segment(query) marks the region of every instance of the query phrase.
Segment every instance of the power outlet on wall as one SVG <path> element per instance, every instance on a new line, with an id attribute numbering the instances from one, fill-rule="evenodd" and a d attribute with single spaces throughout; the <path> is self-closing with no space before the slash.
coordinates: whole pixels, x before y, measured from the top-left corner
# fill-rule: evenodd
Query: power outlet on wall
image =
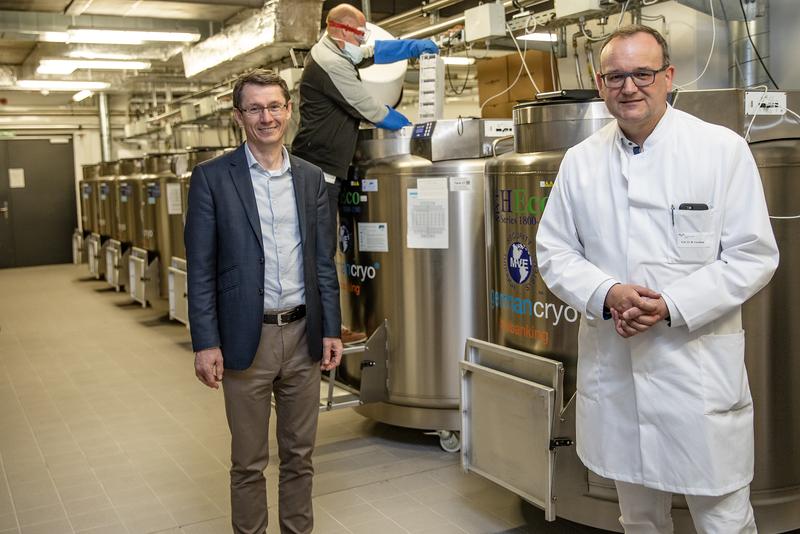
<path id="1" fill-rule="evenodd" d="M 757 91 L 749 91 L 745 93 L 745 115 L 784 115 L 786 111 L 787 98 L 785 92 L 775 91 L 771 92 Z"/>

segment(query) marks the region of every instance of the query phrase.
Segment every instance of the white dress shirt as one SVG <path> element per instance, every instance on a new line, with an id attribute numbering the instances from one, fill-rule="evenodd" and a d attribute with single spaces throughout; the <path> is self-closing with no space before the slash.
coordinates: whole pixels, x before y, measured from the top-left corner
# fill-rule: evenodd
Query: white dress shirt
<path id="1" fill-rule="evenodd" d="M 303 274 L 303 257 L 298 213 L 288 152 L 284 146 L 283 151 L 283 163 L 280 169 L 266 170 L 261 166 L 253 155 L 246 142 L 245 151 L 258 209 L 265 259 L 264 284 L 264 309 L 272 311 L 286 309 L 305 303 L 305 294 Z"/>

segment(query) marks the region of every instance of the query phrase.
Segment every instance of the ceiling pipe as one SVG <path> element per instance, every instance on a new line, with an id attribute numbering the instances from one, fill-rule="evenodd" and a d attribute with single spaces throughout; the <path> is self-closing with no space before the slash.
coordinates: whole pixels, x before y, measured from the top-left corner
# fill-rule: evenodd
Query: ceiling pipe
<path id="1" fill-rule="evenodd" d="M 463 14 L 458 16 L 452 17 L 440 22 L 407 33 L 400 36 L 401 39 L 416 39 L 428 37 L 444 31 L 452 27 L 460 24 L 464 24 L 465 18 Z M 517 0 L 507 0 L 502 4 L 506 13 L 520 8 L 548 2 L 550 0 L 536 0 L 529 2 L 521 2 Z"/>
<path id="2" fill-rule="evenodd" d="M 462 2 L 464 0 L 436 0 L 425 3 L 423 2 L 420 7 L 387 17 L 377 22 L 382 28 L 387 29 L 392 26 L 399 25 L 417 18 L 422 17 L 439 10 Z"/>
<path id="3" fill-rule="evenodd" d="M 373 22 L 372 17 L 371 0 L 362 0 L 362 13 L 364 14 L 366 22 Z"/>
<path id="4" fill-rule="evenodd" d="M 100 92 L 98 95 L 98 114 L 100 130 L 101 152 L 102 161 L 111 161 L 111 144 L 110 127 L 108 101 L 108 95 L 104 92 Z"/>

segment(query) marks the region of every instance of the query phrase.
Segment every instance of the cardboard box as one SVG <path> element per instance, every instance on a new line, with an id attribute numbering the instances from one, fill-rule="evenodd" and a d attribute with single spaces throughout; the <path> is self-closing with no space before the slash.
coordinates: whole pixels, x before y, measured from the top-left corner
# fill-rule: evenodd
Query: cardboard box
<path id="1" fill-rule="evenodd" d="M 525 55 L 526 64 L 540 90 L 545 93 L 555 90 L 550 67 L 550 53 L 537 50 L 528 50 Z M 523 70 L 519 80 L 509 93 L 509 102 L 515 102 L 535 99 L 536 92 L 526 72 Z M 518 52 L 507 56 L 507 73 L 509 85 L 513 82 L 521 66 L 521 59 Z"/>
<path id="2" fill-rule="evenodd" d="M 495 103 L 495 100 L 494 100 L 482 108 L 481 118 L 502 119 L 512 119 L 512 110 L 515 103 L 509 102 Z"/>
<path id="3" fill-rule="evenodd" d="M 479 98 L 479 103 L 482 105 L 486 100 L 499 93 L 508 87 L 508 82 L 507 61 L 505 56 L 495 57 L 496 58 L 478 60 L 476 63 Z M 505 103 L 509 102 L 509 93 L 505 93 L 497 98 L 493 99 L 491 104 Z"/>

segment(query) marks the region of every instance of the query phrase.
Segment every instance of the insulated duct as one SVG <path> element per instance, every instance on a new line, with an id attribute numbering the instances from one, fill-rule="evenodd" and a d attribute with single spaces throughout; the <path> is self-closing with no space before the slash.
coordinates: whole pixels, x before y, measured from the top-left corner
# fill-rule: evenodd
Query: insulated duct
<path id="1" fill-rule="evenodd" d="M 251 17 L 239 23 L 235 24 L 183 51 L 182 56 L 186 76 L 190 78 L 201 74 L 219 79 L 241 71 L 263 65 L 287 55 L 291 47 L 310 47 L 315 43 L 319 34 L 323 0 L 266 0 L 262 8 Z"/>
<path id="2" fill-rule="evenodd" d="M 101 155 L 102 161 L 106 162 L 111 161 L 111 143 L 109 119 L 108 98 L 107 93 L 101 91 L 98 95 L 98 113 L 100 129 L 101 151 Z"/>
<path id="3" fill-rule="evenodd" d="M 764 63 L 768 68 L 770 51 L 769 40 L 769 8 L 767 0 L 742 0 L 747 21 L 743 20 L 729 20 L 729 54 L 731 61 L 729 68 L 729 79 L 732 87 L 751 87 L 759 85 L 771 86 L 769 77 L 754 48 L 753 43 Z M 741 6 L 733 14 L 741 16 Z M 734 18 L 730 12 L 727 12 L 729 19 Z"/>

